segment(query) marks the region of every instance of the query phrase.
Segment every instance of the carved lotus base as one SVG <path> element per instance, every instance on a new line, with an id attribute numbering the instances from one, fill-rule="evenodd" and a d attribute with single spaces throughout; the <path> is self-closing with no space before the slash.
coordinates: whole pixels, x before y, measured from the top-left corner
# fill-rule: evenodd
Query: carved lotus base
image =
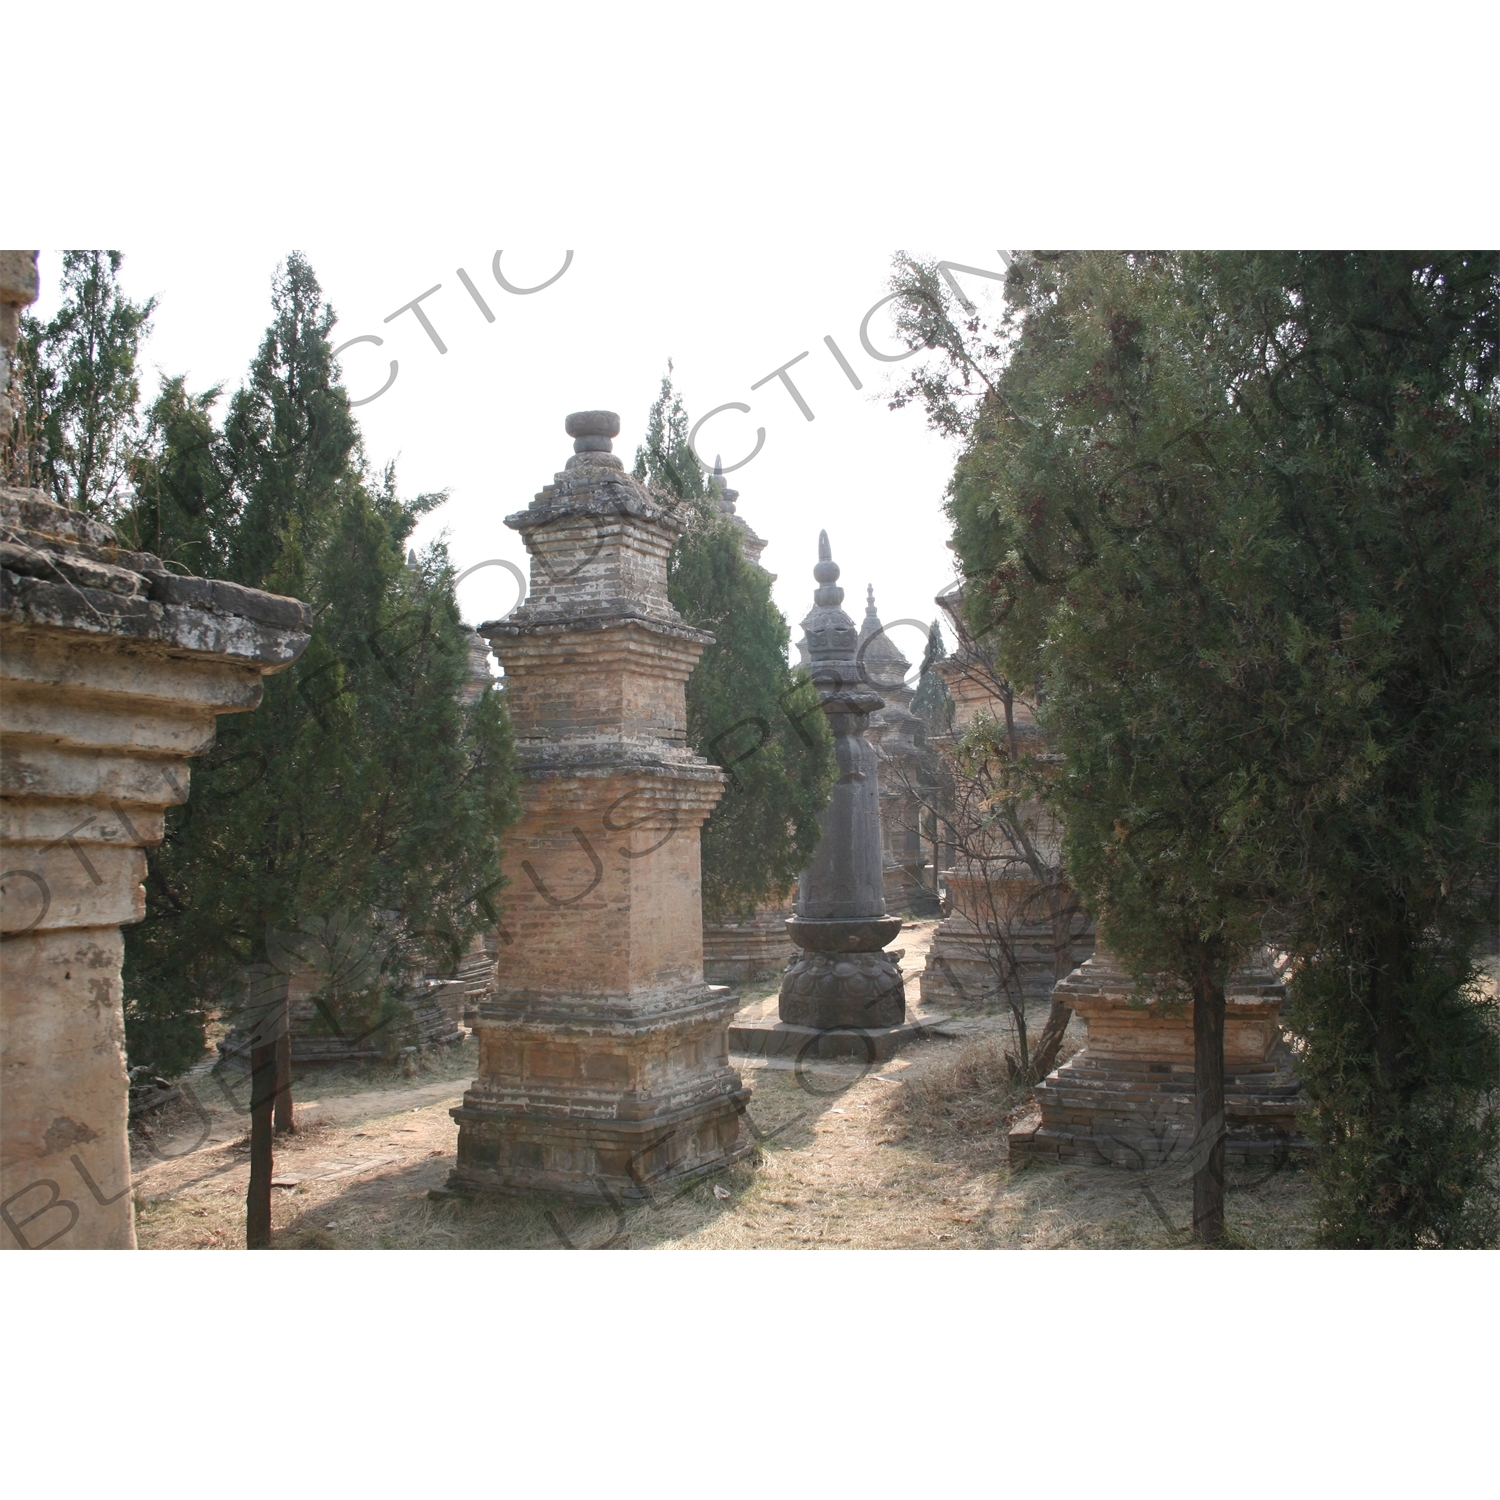
<path id="1" fill-rule="evenodd" d="M 899 1026 L 905 1019 L 904 987 L 897 957 L 884 951 L 847 953 L 805 953 L 792 962 L 783 977 L 777 1010 L 783 1022 L 824 1030 L 853 1027 L 868 1028 Z"/>

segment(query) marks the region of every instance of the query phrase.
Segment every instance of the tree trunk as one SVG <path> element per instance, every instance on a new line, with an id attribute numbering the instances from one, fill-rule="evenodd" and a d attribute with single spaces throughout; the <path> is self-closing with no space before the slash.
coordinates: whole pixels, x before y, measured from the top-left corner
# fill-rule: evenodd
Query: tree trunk
<path id="1" fill-rule="evenodd" d="M 1038 1040 L 1033 1063 L 1033 1076 L 1038 1082 L 1053 1070 L 1072 1012 L 1070 1008 L 1054 997 L 1045 1027 Z M 1072 903 L 1062 901 L 1055 886 L 1050 893 L 1053 942 L 1054 986 L 1072 971 L 1071 945 L 1073 916 L 1076 909 Z"/>
<path id="2" fill-rule="evenodd" d="M 1043 1032 L 1039 1036 L 1032 1058 L 1032 1078 L 1038 1082 L 1053 1070 L 1072 1011 L 1069 1007 L 1054 998 Z"/>
<path id="3" fill-rule="evenodd" d="M 1401 1054 L 1403 1049 L 1402 1002 L 1408 964 L 1400 921 L 1392 921 L 1378 934 L 1371 971 L 1372 1011 L 1375 1024 L 1375 1046 L 1377 1073 L 1373 1095 L 1373 1122 L 1382 1135 L 1399 1114 L 1403 1091 Z"/>
<path id="4" fill-rule="evenodd" d="M 1204 979 L 1194 986 L 1195 1098 L 1195 1130 L 1193 1155 L 1193 1237 L 1207 1247 L 1222 1244 L 1224 1237 L 1224 1197 L 1226 1134 L 1224 1076 L 1225 989 Z"/>
<path id="5" fill-rule="evenodd" d="M 246 1213 L 246 1249 L 271 1248 L 271 1207 L 273 1164 L 273 1117 L 277 1063 L 277 1043 L 272 1041 L 253 1046 L 251 1050 L 251 1146 L 250 1173 Z"/>
<path id="6" fill-rule="evenodd" d="M 291 1053 L 288 1017 L 282 1016 L 282 1032 L 275 1045 L 275 1077 L 274 1130 L 276 1134 L 295 1133 L 291 1078 Z"/>

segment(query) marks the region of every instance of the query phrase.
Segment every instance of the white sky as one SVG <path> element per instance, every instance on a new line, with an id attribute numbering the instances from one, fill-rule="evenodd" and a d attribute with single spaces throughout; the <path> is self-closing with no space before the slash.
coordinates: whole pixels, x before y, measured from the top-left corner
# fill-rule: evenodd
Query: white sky
<path id="1" fill-rule="evenodd" d="M 729 478 L 740 493 L 739 512 L 769 544 L 761 561 L 777 578 L 774 596 L 794 630 L 810 606 L 818 531 L 828 529 L 851 616 L 862 618 L 868 583 L 885 621 L 934 618 L 933 598 L 953 576 L 942 502 L 956 450 L 928 429 L 919 407 L 890 411 L 887 396 L 907 365 L 877 362 L 861 345 L 860 322 L 885 294 L 892 252 L 748 251 L 697 246 L 692 253 L 579 250 L 559 280 L 531 296 L 508 293 L 495 281 L 490 245 L 389 253 L 305 249 L 339 318 L 333 341 L 374 333 L 385 343 L 356 345 L 342 356 L 346 384 L 355 400 L 379 391 L 395 358 L 400 372 L 387 392 L 356 411 L 371 463 L 395 459 L 402 493 L 448 488 L 452 497 L 418 527 L 417 545 L 444 530 L 459 571 L 495 557 L 527 568 L 524 547 L 502 519 L 525 507 L 572 453 L 562 422 L 570 411 L 602 407 L 620 412 L 623 430 L 614 447 L 629 466 L 669 356 L 692 418 L 735 400 L 752 410 L 724 412 L 702 428 L 699 449 L 732 465 L 753 450 L 757 428 L 766 430 L 762 451 Z M 162 377 L 186 372 L 193 389 L 240 384 L 267 324 L 275 251 L 134 250 L 123 245 L 122 282 L 132 297 L 156 296 L 159 304 L 141 358 L 143 397 L 148 400 Z M 488 568 L 460 585 L 460 604 L 471 623 L 501 615 L 515 603 L 515 583 L 503 569 Z M 505 251 L 500 270 L 514 286 L 542 283 L 565 262 L 559 250 Z M 1000 273 L 1004 265 L 995 249 L 942 243 L 913 251 Z M 386 316 L 435 285 L 442 288 L 421 304 L 448 350 L 441 354 L 410 311 L 387 324 Z M 43 252 L 41 317 L 55 308 L 61 251 Z M 750 386 L 806 350 L 789 374 L 815 417 L 808 421 L 780 380 Z M 899 350 L 884 307 L 869 322 L 870 343 L 883 353 Z M 979 306 L 999 304 L 1000 283 L 958 273 Z M 864 385 L 856 392 L 823 341 L 832 337 Z M 912 627 L 891 635 L 911 659 L 920 660 L 921 634 Z M 462 266 L 495 316 L 489 324 L 455 273 Z"/>

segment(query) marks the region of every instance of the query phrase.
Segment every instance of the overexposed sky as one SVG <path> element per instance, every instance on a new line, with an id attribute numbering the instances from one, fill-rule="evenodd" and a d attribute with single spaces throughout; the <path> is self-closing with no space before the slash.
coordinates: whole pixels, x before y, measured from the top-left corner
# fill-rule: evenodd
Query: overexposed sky
<path id="1" fill-rule="evenodd" d="M 908 363 L 873 358 L 861 337 L 861 324 L 886 293 L 892 252 L 750 251 L 691 246 L 646 252 L 576 250 L 564 273 L 540 291 L 518 296 L 496 281 L 494 247 L 477 244 L 396 253 L 305 250 L 336 312 L 335 344 L 366 334 L 384 341 L 347 348 L 340 360 L 372 464 L 395 459 L 402 493 L 449 488 L 451 498 L 419 526 L 417 545 L 444 531 L 459 570 L 500 557 L 527 569 L 524 548 L 503 517 L 525 507 L 572 453 L 562 422 L 572 410 L 607 407 L 622 416 L 616 450 L 629 466 L 669 357 L 692 418 L 734 401 L 751 409 L 722 411 L 702 428 L 697 444 L 707 460 L 722 452 L 726 467 L 761 449 L 730 476 L 743 517 L 769 544 L 761 561 L 777 578 L 774 595 L 794 630 L 810 606 L 818 531 L 828 530 L 851 615 L 861 619 L 869 583 L 885 621 L 933 619 L 935 596 L 953 576 L 942 502 L 956 450 L 928 429 L 920 408 L 890 411 L 887 397 Z M 193 389 L 240 384 L 265 328 L 277 251 L 133 250 L 126 244 L 121 280 L 132 297 L 159 299 L 141 361 L 144 399 L 163 377 L 185 372 Z M 460 585 L 460 603 L 471 622 L 502 615 L 516 603 L 516 586 L 505 569 L 490 567 Z M 566 248 L 503 252 L 499 272 L 516 288 L 544 283 L 564 265 Z M 997 250 L 941 244 L 912 250 L 1000 274 Z M 865 329 L 871 349 L 899 354 L 886 308 L 878 308 Z M 56 307 L 60 251 L 43 251 L 41 317 Z M 1000 282 L 956 272 L 977 305 L 998 306 Z M 421 304 L 446 353 L 410 311 L 386 318 L 435 286 Z M 922 634 L 910 627 L 892 636 L 915 662 Z M 787 372 L 813 419 L 772 372 L 796 359 Z M 832 339 L 862 385 L 857 391 L 824 339 Z M 490 323 L 457 273 L 462 268 L 493 316 Z"/>

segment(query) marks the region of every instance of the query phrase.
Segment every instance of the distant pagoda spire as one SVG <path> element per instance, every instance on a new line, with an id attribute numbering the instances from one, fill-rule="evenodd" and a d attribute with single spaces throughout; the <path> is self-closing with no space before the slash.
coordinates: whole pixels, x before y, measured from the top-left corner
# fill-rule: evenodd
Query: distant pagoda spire
<path id="1" fill-rule="evenodd" d="M 739 497 L 739 491 L 728 487 L 722 464 L 721 456 L 716 455 L 713 473 L 709 481 L 712 491 L 715 495 L 717 508 L 740 533 L 742 552 L 748 562 L 760 567 L 760 557 L 767 544 L 765 540 L 756 535 L 745 520 L 736 513 L 736 502 Z"/>

